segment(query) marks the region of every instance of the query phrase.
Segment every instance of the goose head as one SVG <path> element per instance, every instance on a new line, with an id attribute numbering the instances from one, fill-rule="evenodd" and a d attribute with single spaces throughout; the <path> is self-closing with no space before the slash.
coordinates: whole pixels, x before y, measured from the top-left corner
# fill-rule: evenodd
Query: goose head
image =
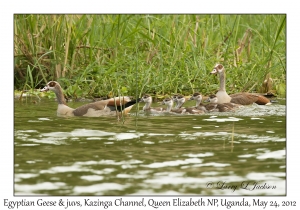
<path id="1" fill-rule="evenodd" d="M 141 99 L 140 97 L 140 102 L 151 103 L 152 103 L 152 98 L 149 94 L 145 94 Z"/>
<path id="2" fill-rule="evenodd" d="M 173 105 L 173 100 L 171 98 L 167 98 L 163 100 L 162 103 L 163 105 L 167 105 L 168 107 L 172 107 Z"/>
<path id="3" fill-rule="evenodd" d="M 45 87 L 40 90 L 40 92 L 46 92 L 50 90 L 54 92 L 56 92 L 60 90 L 61 88 L 61 87 L 58 82 L 54 81 L 51 81 L 47 83 Z"/>
<path id="4" fill-rule="evenodd" d="M 215 94 L 211 94 L 213 95 L 210 95 L 208 99 L 207 98 L 208 102 L 214 103 L 218 103 L 218 99 L 216 95 Z"/>
<path id="5" fill-rule="evenodd" d="M 184 96 L 180 94 L 177 96 L 177 104 L 176 108 L 180 108 L 185 102 L 186 100 Z"/>
<path id="6" fill-rule="evenodd" d="M 177 100 L 178 94 L 174 94 L 172 97 L 172 99 L 176 104 L 177 102 Z"/>
<path id="7" fill-rule="evenodd" d="M 221 64 L 216 64 L 214 68 L 211 73 L 212 74 L 218 74 L 225 71 L 224 68 L 225 67 Z"/>
<path id="8" fill-rule="evenodd" d="M 202 100 L 202 95 L 199 93 L 197 92 L 193 94 L 189 99 L 189 100 L 193 100 L 201 102 Z"/>

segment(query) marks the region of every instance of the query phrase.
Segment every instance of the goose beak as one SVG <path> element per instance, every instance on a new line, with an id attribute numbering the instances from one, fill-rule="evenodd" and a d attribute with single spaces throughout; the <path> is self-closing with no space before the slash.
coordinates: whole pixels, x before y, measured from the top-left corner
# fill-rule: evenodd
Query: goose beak
<path id="1" fill-rule="evenodd" d="M 39 91 L 41 92 L 45 92 L 49 91 L 49 89 L 46 85 L 44 88 Z"/>
<path id="2" fill-rule="evenodd" d="M 187 100 L 191 101 L 189 100 L 195 100 L 193 99 L 195 98 L 191 97 Z"/>

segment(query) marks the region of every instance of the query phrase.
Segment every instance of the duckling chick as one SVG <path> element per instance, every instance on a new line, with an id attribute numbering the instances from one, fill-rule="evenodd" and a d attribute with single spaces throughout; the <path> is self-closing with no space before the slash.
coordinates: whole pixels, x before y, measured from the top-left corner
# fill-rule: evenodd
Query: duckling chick
<path id="1" fill-rule="evenodd" d="M 231 106 L 224 104 L 220 104 L 210 101 L 210 99 L 207 100 L 212 103 L 206 104 L 201 103 L 203 98 L 201 94 L 199 93 L 194 93 L 190 99 L 188 100 L 196 100 L 196 106 L 195 108 L 209 112 L 222 112 L 231 111 L 233 108 Z M 216 99 L 212 98 L 213 101 L 216 101 L 214 100 Z"/>
<path id="2" fill-rule="evenodd" d="M 177 106 L 177 100 L 178 94 L 174 94 L 172 97 L 173 102 L 175 106 L 176 109 Z"/>
<path id="3" fill-rule="evenodd" d="M 152 102 L 152 98 L 151 95 L 147 94 L 145 94 L 140 100 L 139 102 L 144 102 L 145 104 L 143 108 L 143 111 L 153 113 L 157 113 L 162 112 L 166 109 L 165 108 L 159 107 L 151 107 Z"/>
<path id="4" fill-rule="evenodd" d="M 221 104 L 229 108 L 234 109 L 239 108 L 244 106 L 240 104 L 236 104 L 234 103 L 229 102 L 227 103 L 223 103 Z M 215 94 L 211 94 L 207 100 L 209 101 L 207 102 L 215 103 L 213 104 L 218 103 L 218 99 L 216 95 Z"/>
<path id="5" fill-rule="evenodd" d="M 197 92 L 193 94 L 188 100 L 195 100 L 196 102 L 196 106 L 193 108 L 196 108 L 200 110 L 206 111 L 206 112 L 211 110 L 215 108 L 216 107 L 210 106 L 212 105 L 208 106 L 206 105 L 208 104 L 205 104 L 201 103 L 203 98 L 201 94 Z"/>
<path id="6" fill-rule="evenodd" d="M 162 103 L 163 105 L 167 105 L 167 107 L 165 111 L 165 112 L 172 113 L 182 114 L 185 113 L 185 109 L 183 108 L 176 108 L 172 109 L 173 105 L 173 103 L 174 103 L 172 98 L 167 98 L 163 100 Z"/>
<path id="7" fill-rule="evenodd" d="M 167 98 L 163 100 L 163 104 L 167 105 L 166 113 L 167 112 L 171 112 L 181 114 L 185 114 L 183 113 L 190 114 L 201 114 L 205 113 L 205 111 L 190 107 L 188 108 L 181 107 L 182 106 L 185 101 L 185 99 L 183 96 L 184 100 L 180 97 L 179 101 L 177 96 L 177 107 L 179 107 L 181 108 L 178 108 L 172 109 L 173 104 L 173 100 L 171 98 Z"/>
<path id="8" fill-rule="evenodd" d="M 186 100 L 184 96 L 180 94 L 178 94 L 177 97 L 177 106 L 174 108 L 178 108 L 176 109 L 181 108 L 182 108 L 182 106 L 185 102 Z"/>
<path id="9" fill-rule="evenodd" d="M 183 95 L 179 94 L 174 94 L 172 97 L 173 102 L 175 110 L 176 109 L 177 109 L 181 108 L 182 104 L 185 102 L 185 99 Z"/>

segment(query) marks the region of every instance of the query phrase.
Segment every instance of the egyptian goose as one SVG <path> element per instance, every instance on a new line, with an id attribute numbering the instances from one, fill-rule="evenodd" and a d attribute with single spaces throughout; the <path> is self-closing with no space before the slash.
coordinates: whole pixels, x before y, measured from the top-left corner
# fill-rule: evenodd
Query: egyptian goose
<path id="1" fill-rule="evenodd" d="M 151 95 L 147 94 L 144 94 L 142 98 L 141 97 L 139 102 L 144 102 L 145 104 L 143 108 L 143 111 L 153 113 L 157 113 L 162 112 L 166 109 L 165 108 L 159 107 L 151 107 L 152 102 L 152 98 Z"/>
<path id="2" fill-rule="evenodd" d="M 173 105 L 173 101 L 174 103 L 173 99 L 169 98 L 167 98 L 162 101 L 162 105 L 167 105 L 167 108 L 163 111 L 169 113 L 174 113 L 181 114 L 185 113 L 185 109 L 183 108 L 178 108 L 172 109 Z M 177 99 L 178 98 L 174 99 L 177 100 Z"/>
<path id="3" fill-rule="evenodd" d="M 225 87 L 225 70 L 222 64 L 217 64 L 212 71 L 211 74 L 219 74 L 220 80 L 220 87 L 216 95 L 218 99 L 218 103 L 229 103 L 229 102 L 237 104 L 246 105 L 256 103 L 260 105 L 267 105 L 271 104 L 270 100 L 269 99 L 265 97 L 260 95 L 243 92 L 230 95 L 227 94 Z"/>
<path id="4" fill-rule="evenodd" d="M 183 95 L 179 94 L 175 94 L 172 96 L 173 104 L 175 105 L 174 108 L 177 109 L 181 108 L 184 103 L 185 103 L 185 99 Z"/>
<path id="5" fill-rule="evenodd" d="M 167 105 L 166 113 L 167 112 L 169 112 L 181 114 L 187 113 L 185 114 L 201 114 L 205 113 L 205 111 L 197 109 L 192 107 L 188 107 L 186 108 L 182 107 L 182 106 L 185 101 L 184 95 L 182 98 L 180 94 L 178 98 L 177 96 L 177 107 L 179 107 L 180 108 L 176 108 L 172 109 L 173 104 L 173 100 L 170 98 L 168 98 L 164 99 L 162 103 L 166 105 Z M 179 97 L 179 101 L 178 99 Z"/>
<path id="6" fill-rule="evenodd" d="M 173 102 L 176 108 L 177 106 L 178 108 L 177 101 L 178 94 L 174 94 L 172 97 Z"/>
<path id="7" fill-rule="evenodd" d="M 41 92 L 52 91 L 56 94 L 56 97 L 58 102 L 57 115 L 60 116 L 76 116 L 97 117 L 109 115 L 121 115 L 122 113 L 126 115 L 131 109 L 136 102 L 136 100 L 132 100 L 127 96 L 122 96 L 100 101 L 95 102 L 83 105 L 75 109 L 72 108 L 66 105 L 66 102 L 63 93 L 62 89 L 59 83 L 55 81 L 49 81 L 44 88 L 40 90 Z"/>
<path id="8" fill-rule="evenodd" d="M 212 103 L 206 104 L 201 103 L 203 98 L 201 94 L 197 92 L 196 94 L 195 92 L 189 100 L 194 100 L 196 101 L 196 105 L 195 108 L 201 110 L 208 112 L 224 112 L 233 110 L 233 106 L 235 105 L 223 104 L 216 103 L 217 100 L 214 98 L 213 97 L 208 99 L 209 103 L 210 102 Z"/>

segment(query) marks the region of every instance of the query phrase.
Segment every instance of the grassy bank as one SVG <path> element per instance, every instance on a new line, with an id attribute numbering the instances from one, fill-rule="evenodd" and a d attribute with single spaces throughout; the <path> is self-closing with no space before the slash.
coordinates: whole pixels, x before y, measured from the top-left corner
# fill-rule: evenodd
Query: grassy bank
<path id="1" fill-rule="evenodd" d="M 227 68 L 227 86 L 229 94 L 240 91 L 259 92 L 272 91 L 284 97 L 285 93 L 286 76 L 286 15 L 280 15 L 23 15 L 19 14 L 14 16 L 14 84 L 16 90 L 31 90 L 42 87 L 50 80 L 58 80 L 69 97 L 93 97 L 124 94 L 136 96 L 146 92 L 159 95 L 176 93 L 189 94 L 199 90 L 204 95 L 215 92 L 218 88 L 218 79 L 209 74 L 216 63 L 221 63 Z M 269 75 L 273 82 L 263 87 L 263 82 Z"/>

